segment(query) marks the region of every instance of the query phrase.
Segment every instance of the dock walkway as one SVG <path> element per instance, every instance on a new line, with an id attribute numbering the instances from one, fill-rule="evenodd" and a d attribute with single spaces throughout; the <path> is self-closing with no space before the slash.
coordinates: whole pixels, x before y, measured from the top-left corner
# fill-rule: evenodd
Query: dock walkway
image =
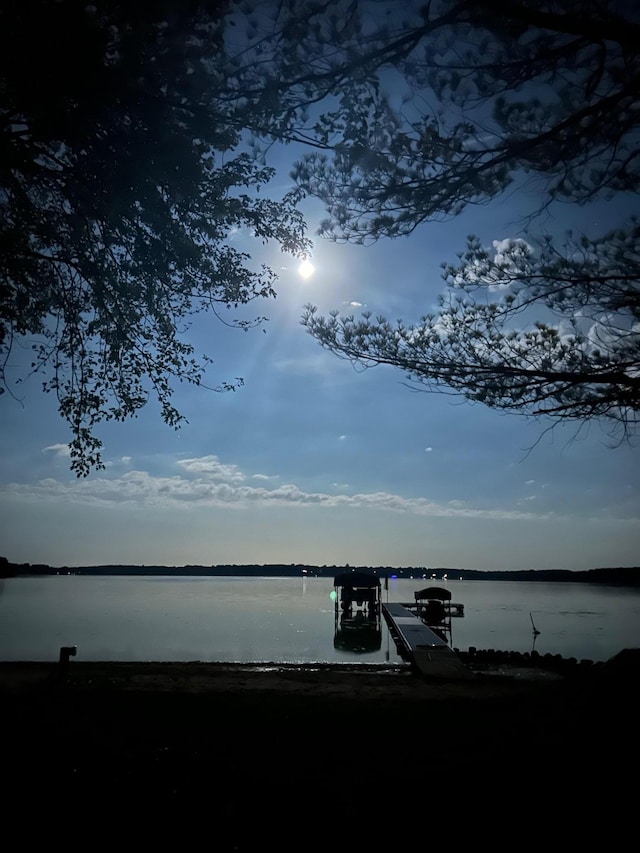
<path id="1" fill-rule="evenodd" d="M 443 678 L 474 678 L 474 674 L 464 664 L 456 652 L 450 648 L 446 641 L 422 622 L 420 618 L 403 604 L 389 603 L 382 605 L 383 614 L 396 644 L 400 644 L 417 669 L 425 676 Z"/>

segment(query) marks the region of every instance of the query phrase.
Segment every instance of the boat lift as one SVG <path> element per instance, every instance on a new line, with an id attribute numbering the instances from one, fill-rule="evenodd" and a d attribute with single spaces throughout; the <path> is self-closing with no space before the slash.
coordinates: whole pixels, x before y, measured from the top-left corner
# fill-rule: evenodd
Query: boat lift
<path id="1" fill-rule="evenodd" d="M 381 608 L 381 588 L 380 579 L 376 576 L 361 572 L 349 572 L 335 576 L 334 585 L 336 589 L 335 604 L 334 648 L 358 653 L 378 651 L 381 647 L 382 641 Z"/>
<path id="2" fill-rule="evenodd" d="M 464 617 L 464 604 L 451 602 L 452 594 L 448 589 L 437 587 L 429 587 L 414 593 L 415 602 L 413 606 L 405 605 L 417 615 L 422 621 L 426 625 L 450 643 L 452 639 L 452 617 Z"/>
<path id="3" fill-rule="evenodd" d="M 340 590 L 340 594 L 335 596 L 335 605 L 336 613 L 339 609 L 345 613 L 351 613 L 355 610 L 363 610 L 372 615 L 380 612 L 381 600 L 381 583 L 379 577 L 362 572 L 349 572 L 334 576 L 334 587 Z"/>

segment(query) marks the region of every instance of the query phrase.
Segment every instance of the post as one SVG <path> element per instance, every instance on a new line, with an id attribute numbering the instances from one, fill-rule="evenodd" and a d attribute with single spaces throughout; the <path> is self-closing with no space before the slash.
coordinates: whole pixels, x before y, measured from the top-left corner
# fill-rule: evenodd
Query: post
<path id="1" fill-rule="evenodd" d="M 75 657 L 77 652 L 77 646 L 64 646 L 60 648 L 59 663 L 59 668 L 58 675 L 60 680 L 64 680 L 67 676 L 69 663 L 69 659 L 71 656 Z"/>

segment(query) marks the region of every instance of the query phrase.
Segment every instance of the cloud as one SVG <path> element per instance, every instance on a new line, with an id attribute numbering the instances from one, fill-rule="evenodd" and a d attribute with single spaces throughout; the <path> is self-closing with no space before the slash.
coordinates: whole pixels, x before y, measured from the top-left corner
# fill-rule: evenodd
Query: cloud
<path id="1" fill-rule="evenodd" d="M 180 460 L 178 460 L 178 464 L 190 473 L 206 475 L 215 480 L 221 480 L 225 482 L 241 482 L 246 478 L 236 465 L 222 464 L 216 455 L 210 455 L 204 457 Z"/>
<path id="2" fill-rule="evenodd" d="M 442 504 L 425 497 L 408 497 L 388 492 L 347 494 L 341 493 L 309 492 L 292 483 L 266 486 L 267 474 L 245 474 L 237 465 L 222 463 L 216 455 L 203 457 L 178 460 L 179 474 L 172 476 L 157 476 L 145 471 L 131 470 L 118 475 L 111 472 L 85 479 L 61 481 L 52 477 L 28 484 L 13 483 L 0 488 L 0 497 L 13 503 L 19 500 L 34 504 L 58 504 L 92 506 L 105 510 L 110 507 L 125 506 L 139 511 L 166 510 L 171 512 L 190 511 L 199 508 L 241 511 L 254 508 L 289 507 L 303 511 L 308 508 L 382 512 L 388 512 L 421 517 L 516 521 L 545 521 L 564 517 L 549 511 L 518 510 L 511 507 L 476 508 L 467 501 L 455 500 Z M 620 517 L 621 521 L 638 523 L 631 514 Z M 346 484 L 335 483 L 334 488 L 347 488 Z M 258 480 L 265 484 L 249 484 L 249 480 Z M 276 474 L 270 479 L 280 479 Z M 532 502 L 533 496 L 525 499 Z"/>
<path id="3" fill-rule="evenodd" d="M 347 439 L 347 435 L 345 434 L 343 434 L 338 437 L 338 440 L 343 441 L 344 441 Z"/>
<path id="4" fill-rule="evenodd" d="M 104 463 L 107 468 L 113 467 L 114 465 L 125 466 L 129 466 L 132 461 L 132 456 L 123 456 L 119 458 L 112 461 L 107 461 Z"/>
<path id="5" fill-rule="evenodd" d="M 433 451 L 433 448 L 430 446 L 426 447 L 424 448 L 426 449 L 424 449 L 426 453 L 429 453 Z"/>
<path id="6" fill-rule="evenodd" d="M 70 450 L 68 445 L 66 444 L 57 443 L 43 448 L 42 453 L 50 453 L 58 457 L 70 457 Z"/>
<path id="7" fill-rule="evenodd" d="M 305 491 L 294 484 L 284 484 L 274 488 L 245 485 L 245 477 L 235 465 L 223 465 L 213 456 L 201 460 L 183 460 L 181 464 L 191 474 L 198 470 L 198 476 L 155 476 L 143 471 L 130 471 L 118 477 L 97 476 L 84 480 L 62 482 L 50 477 L 31 484 L 11 484 L 0 490 L 0 495 L 14 501 L 20 499 L 30 502 L 48 502 L 91 505 L 105 509 L 110 506 L 127 505 L 143 510 L 158 509 L 176 511 L 198 507 L 221 508 L 239 511 L 256 507 L 285 507 L 383 511 L 417 516 L 436 517 L 517 520 L 538 520 L 552 518 L 551 513 L 537 514 L 509 509 L 478 509 L 459 501 L 440 504 L 425 498 L 408 498 L 388 492 L 361 493 L 350 495 Z M 224 483 L 215 479 L 225 471 L 230 479 Z"/>

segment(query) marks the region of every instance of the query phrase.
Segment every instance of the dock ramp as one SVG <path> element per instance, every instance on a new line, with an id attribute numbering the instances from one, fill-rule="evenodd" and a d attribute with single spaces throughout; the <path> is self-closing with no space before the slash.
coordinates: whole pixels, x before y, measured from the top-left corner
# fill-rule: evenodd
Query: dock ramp
<path id="1" fill-rule="evenodd" d="M 382 605 L 383 614 L 396 645 L 412 662 L 418 671 L 425 676 L 434 678 L 467 679 L 475 678 L 475 674 L 465 666 L 456 652 L 450 648 L 445 640 L 429 627 L 414 613 L 402 604 L 388 603 Z"/>

